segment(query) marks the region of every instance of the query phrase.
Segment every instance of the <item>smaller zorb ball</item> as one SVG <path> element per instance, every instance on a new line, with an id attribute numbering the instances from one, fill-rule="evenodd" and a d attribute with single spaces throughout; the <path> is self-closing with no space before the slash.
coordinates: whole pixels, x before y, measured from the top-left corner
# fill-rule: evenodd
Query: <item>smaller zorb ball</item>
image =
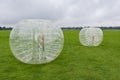
<path id="1" fill-rule="evenodd" d="M 16 24 L 12 30 L 10 36 L 10 47 L 12 51 L 14 56 L 19 60 L 22 62 L 30 64 L 41 64 L 50 62 L 55 59 L 59 55 L 62 50 L 64 41 L 64 38 L 63 33 L 60 27 L 58 27 L 55 23 L 48 20 L 36 19 L 26 19 L 28 20 L 24 20 Z"/>
<path id="2" fill-rule="evenodd" d="M 80 31 L 79 35 L 79 39 L 82 45 L 87 46 L 97 46 L 102 42 L 103 38 L 103 33 L 101 29 L 99 28 L 84 28 Z"/>

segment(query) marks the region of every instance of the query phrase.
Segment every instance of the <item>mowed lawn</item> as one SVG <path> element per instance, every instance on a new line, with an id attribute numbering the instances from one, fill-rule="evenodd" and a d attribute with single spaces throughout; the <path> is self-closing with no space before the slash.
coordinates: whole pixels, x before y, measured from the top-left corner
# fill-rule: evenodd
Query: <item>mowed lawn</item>
<path id="1" fill-rule="evenodd" d="M 9 37 L 10 31 L 2 31 L 1 29 L 0 34 L 0 80 L 120 80 L 120 30 L 104 30 L 104 39 L 101 45 L 97 47 L 87 47 L 83 46 L 80 44 L 78 34 L 79 36 L 79 30 L 64 30 L 64 47 L 61 53 L 56 60 L 53 61 L 49 63 L 40 65 L 35 65 L 25 64 L 19 61 L 13 56 L 9 46 Z"/>

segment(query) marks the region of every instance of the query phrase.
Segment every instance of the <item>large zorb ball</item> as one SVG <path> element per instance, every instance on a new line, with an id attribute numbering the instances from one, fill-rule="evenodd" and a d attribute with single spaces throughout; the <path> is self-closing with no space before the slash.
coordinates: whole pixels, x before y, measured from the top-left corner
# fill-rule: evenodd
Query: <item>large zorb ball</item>
<path id="1" fill-rule="evenodd" d="M 55 59 L 60 53 L 63 47 L 64 39 L 63 33 L 61 29 L 56 24 L 52 22 L 47 20 L 35 19 L 27 19 L 29 20 L 24 20 L 15 25 L 12 31 L 11 30 L 10 39 L 10 47 L 15 57 L 22 62 L 30 64 L 40 64 L 47 63 Z"/>
<path id="2" fill-rule="evenodd" d="M 87 46 L 97 46 L 102 42 L 103 38 L 103 33 L 101 29 L 99 28 L 84 28 L 80 31 L 79 35 L 79 39 L 82 45 Z"/>

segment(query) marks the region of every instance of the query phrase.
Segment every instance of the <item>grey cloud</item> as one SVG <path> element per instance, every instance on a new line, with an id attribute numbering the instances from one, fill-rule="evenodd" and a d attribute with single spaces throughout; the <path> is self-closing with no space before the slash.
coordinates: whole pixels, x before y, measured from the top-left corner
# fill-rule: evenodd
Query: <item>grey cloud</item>
<path id="1" fill-rule="evenodd" d="M 60 25 L 63 26 L 70 26 L 87 25 L 113 25 L 111 24 L 112 22 L 114 26 L 115 25 L 120 25 L 119 21 L 120 19 L 120 12 L 119 8 L 120 6 L 120 2 L 119 0 L 113 1 L 115 0 L 1 0 L 0 3 L 0 24 L 4 25 L 9 24 L 14 24 L 23 19 L 33 18 L 48 19 L 54 21 Z"/>

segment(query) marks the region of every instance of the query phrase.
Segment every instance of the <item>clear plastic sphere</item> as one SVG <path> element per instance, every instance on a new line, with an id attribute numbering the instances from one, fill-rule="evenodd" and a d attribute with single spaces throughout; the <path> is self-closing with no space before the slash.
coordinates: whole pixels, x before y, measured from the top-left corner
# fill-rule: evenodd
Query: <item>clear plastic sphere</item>
<path id="1" fill-rule="evenodd" d="M 62 30 L 54 23 L 48 20 L 34 19 L 26 19 L 28 20 L 24 20 L 15 25 L 12 31 L 11 30 L 10 39 L 10 47 L 15 57 L 19 60 L 25 63 L 32 64 L 40 64 L 47 63 L 53 60 L 59 55 L 62 50 L 64 42 L 64 38 Z"/>
<path id="2" fill-rule="evenodd" d="M 97 46 L 102 42 L 103 38 L 103 33 L 101 29 L 99 28 L 84 28 L 80 31 L 79 35 L 79 39 L 82 45 L 87 46 Z"/>

